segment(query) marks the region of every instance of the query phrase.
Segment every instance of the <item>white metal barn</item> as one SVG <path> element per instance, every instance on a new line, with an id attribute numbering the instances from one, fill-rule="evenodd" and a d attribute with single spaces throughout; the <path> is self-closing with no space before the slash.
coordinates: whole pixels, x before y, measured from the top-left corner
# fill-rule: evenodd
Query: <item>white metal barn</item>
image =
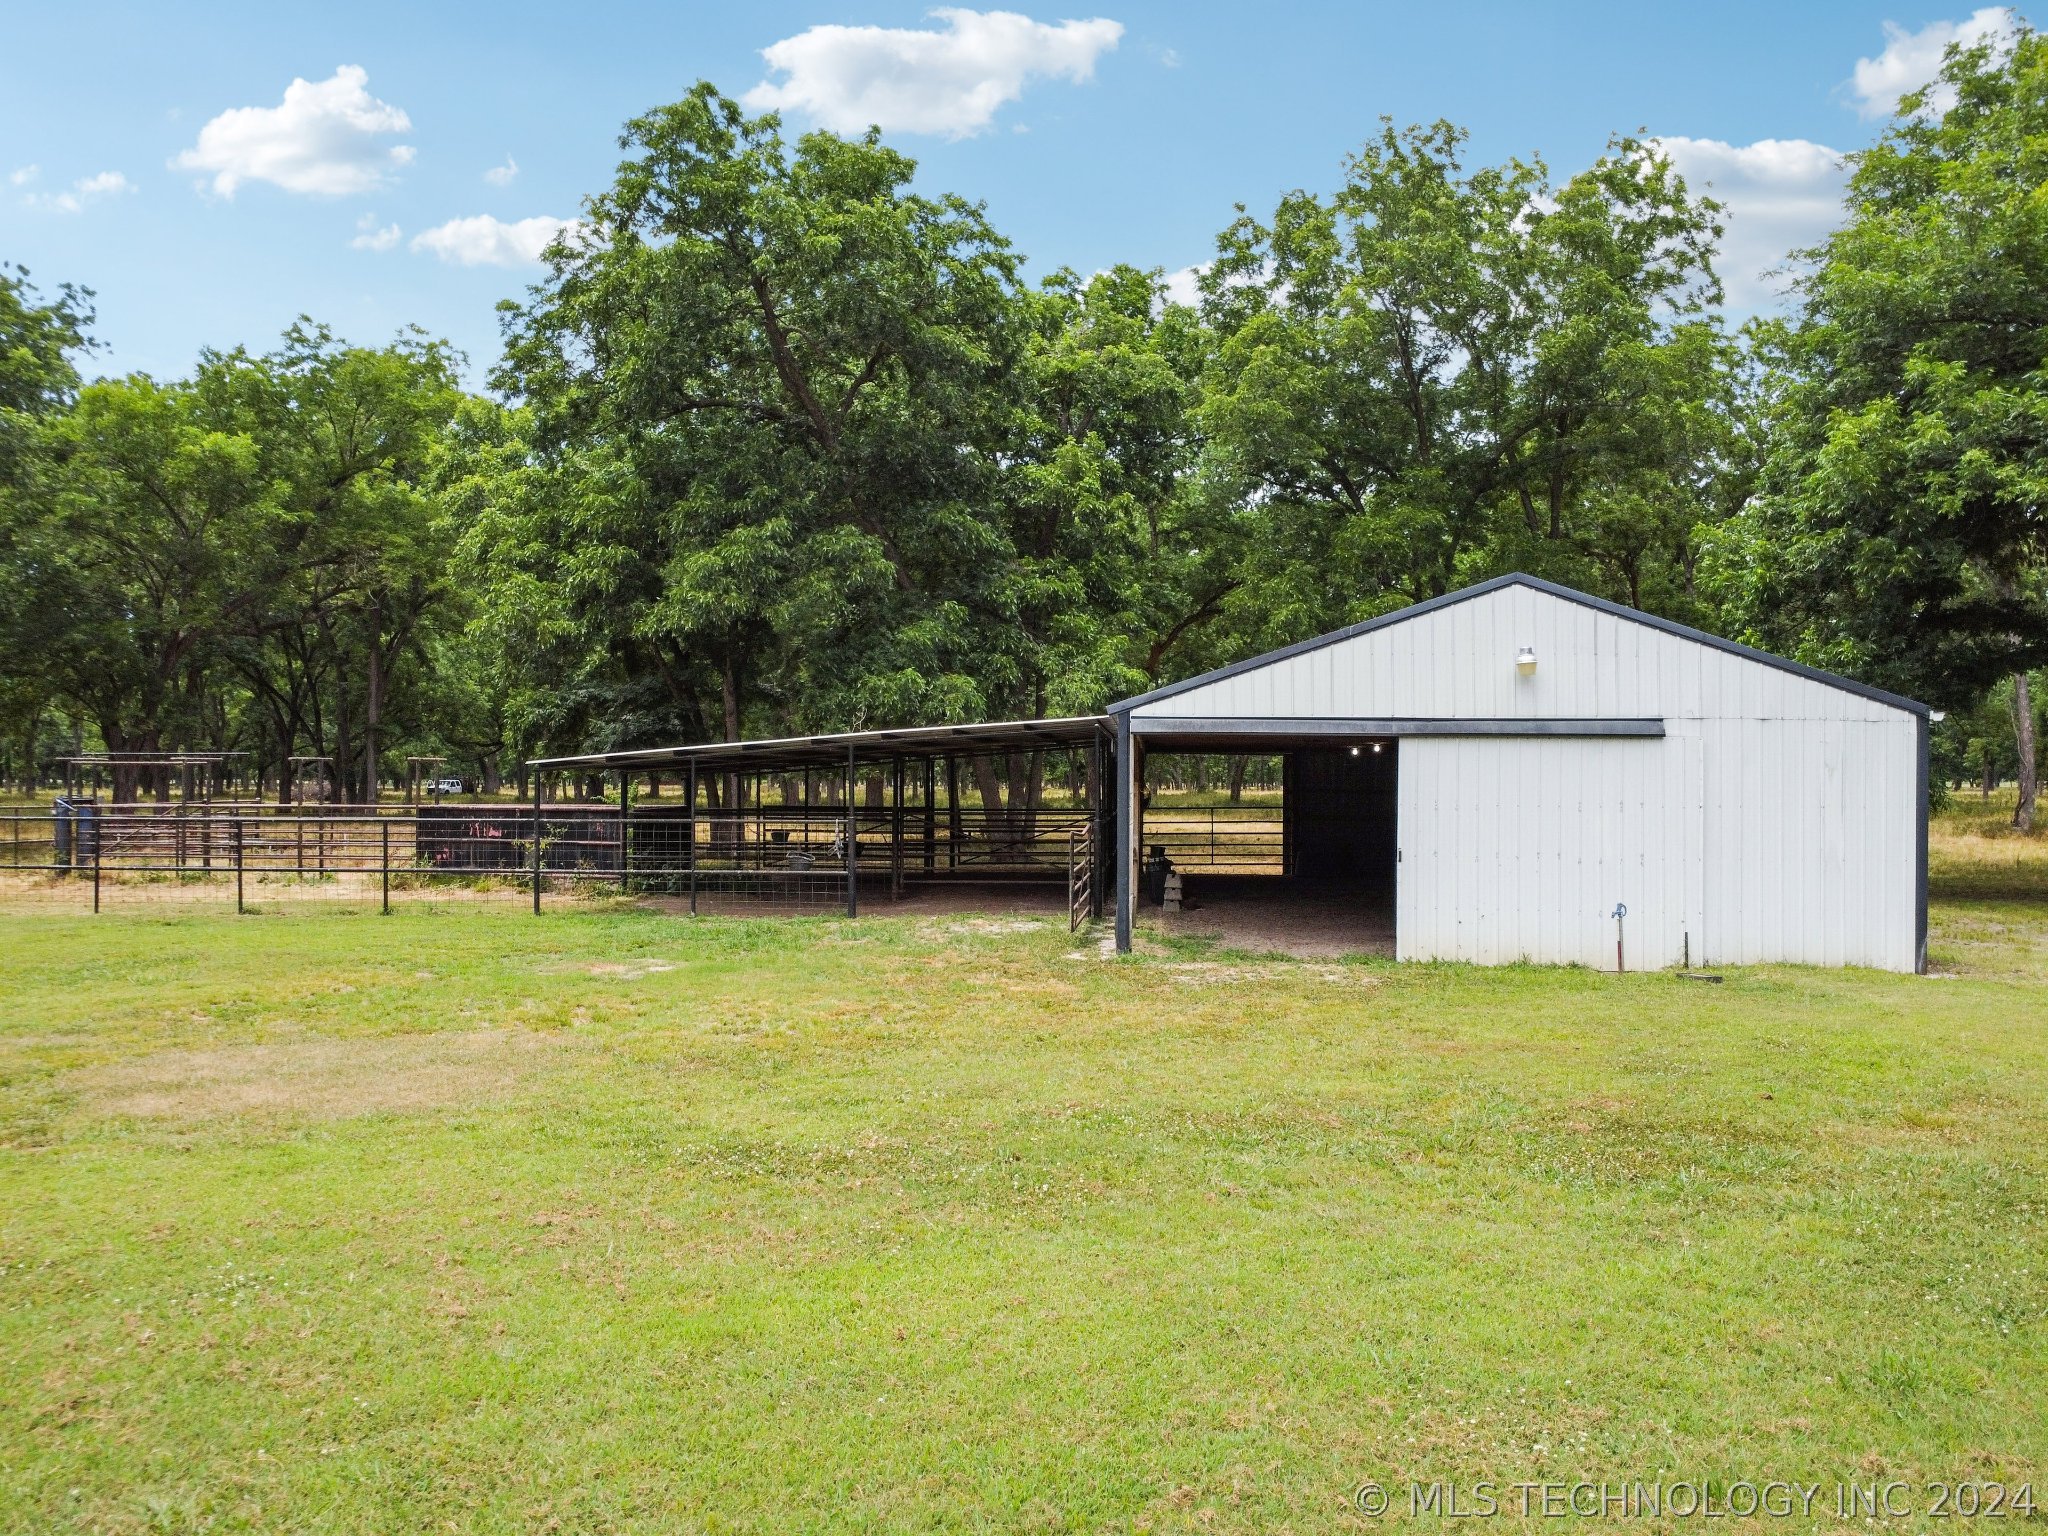
<path id="1" fill-rule="evenodd" d="M 1777 961 L 1914 971 L 1925 965 L 1927 708 L 1919 703 L 1517 573 L 1110 706 L 1116 734 L 1117 944 L 1127 949 L 1140 878 L 1147 752 L 1285 754 L 1295 786 L 1297 762 L 1323 762 L 1320 797 L 1294 793 L 1292 847 L 1344 847 L 1366 863 L 1389 856 L 1394 952 L 1400 959 L 1572 963 L 1614 970 L 1620 928 L 1627 969 Z M 1317 836 L 1315 816 L 1343 817 L 1347 835 Z"/>

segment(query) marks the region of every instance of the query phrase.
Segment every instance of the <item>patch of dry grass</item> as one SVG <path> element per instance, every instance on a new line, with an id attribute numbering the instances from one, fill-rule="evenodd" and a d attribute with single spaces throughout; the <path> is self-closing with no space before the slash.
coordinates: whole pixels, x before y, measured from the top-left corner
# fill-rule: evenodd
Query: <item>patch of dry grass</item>
<path id="1" fill-rule="evenodd" d="M 572 1044 L 563 1034 L 489 1029 L 356 1039 L 309 1037 L 293 1041 L 157 1051 L 70 1071 L 59 1076 L 58 1092 L 75 1097 L 77 1113 L 89 1121 L 100 1116 L 193 1123 L 233 1115 L 317 1122 L 384 1113 L 417 1113 L 456 1106 L 488 1108 L 536 1085 Z"/>

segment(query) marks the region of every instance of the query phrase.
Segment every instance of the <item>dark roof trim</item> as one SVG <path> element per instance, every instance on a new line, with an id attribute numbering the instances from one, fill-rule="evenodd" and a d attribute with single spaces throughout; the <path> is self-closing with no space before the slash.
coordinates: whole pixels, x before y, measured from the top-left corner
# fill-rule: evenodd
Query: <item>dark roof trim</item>
<path id="1" fill-rule="evenodd" d="M 902 753 L 934 755 L 980 747 L 987 750 L 1084 745 L 1111 724 L 1106 715 L 884 729 L 795 737 L 705 743 L 531 760 L 529 768 L 623 769 L 680 766 L 692 761 L 730 767 L 825 761 L 841 762 L 849 751 L 866 760 Z"/>
<path id="2" fill-rule="evenodd" d="M 1222 680 L 1343 641 L 1517 584 L 1610 615 L 1637 623 L 1922 717 L 1931 713 L 1926 704 L 1836 674 L 1830 673 L 1672 621 L 1522 573 L 1510 573 L 1305 641 L 1284 647 L 1107 706 L 1112 714 L 1119 714 Z"/>
<path id="3" fill-rule="evenodd" d="M 1192 737 L 1242 736 L 1247 738 L 1323 736 L 1348 737 L 1464 736 L 1575 737 L 1665 737 L 1665 721 L 1657 718 L 1510 717 L 1458 718 L 1184 717 L 1132 717 L 1131 732 L 1142 739 L 1180 735 Z"/>

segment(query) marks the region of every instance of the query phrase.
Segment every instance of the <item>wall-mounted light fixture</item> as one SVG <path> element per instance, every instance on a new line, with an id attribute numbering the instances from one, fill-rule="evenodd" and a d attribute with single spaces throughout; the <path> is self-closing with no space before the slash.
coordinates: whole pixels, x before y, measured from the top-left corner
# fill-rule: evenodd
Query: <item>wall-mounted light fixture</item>
<path id="1" fill-rule="evenodd" d="M 1360 748 L 1354 745 L 1350 750 L 1350 755 L 1355 756 L 1353 757 L 1360 755 Z"/>
<path id="2" fill-rule="evenodd" d="M 1375 742 L 1372 749 L 1375 754 L 1381 753 L 1383 743 Z"/>
<path id="3" fill-rule="evenodd" d="M 1518 674 L 1523 677 L 1533 676 L 1538 661 L 1532 646 L 1524 644 L 1517 653 L 1515 664 Z"/>

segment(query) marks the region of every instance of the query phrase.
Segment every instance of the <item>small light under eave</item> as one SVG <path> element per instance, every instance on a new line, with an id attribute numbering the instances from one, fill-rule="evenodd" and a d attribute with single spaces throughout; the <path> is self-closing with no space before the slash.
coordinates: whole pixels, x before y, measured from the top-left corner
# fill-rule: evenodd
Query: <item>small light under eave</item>
<path id="1" fill-rule="evenodd" d="M 1516 671 L 1523 677 L 1532 676 L 1536 670 L 1537 658 L 1532 647 L 1525 644 L 1520 649 L 1515 659 Z"/>
<path id="2" fill-rule="evenodd" d="M 1360 748 L 1354 745 L 1350 750 L 1350 755 L 1355 756 L 1360 755 Z"/>
<path id="3" fill-rule="evenodd" d="M 1382 752 L 1382 743 L 1375 742 L 1372 749 L 1375 754 Z"/>

